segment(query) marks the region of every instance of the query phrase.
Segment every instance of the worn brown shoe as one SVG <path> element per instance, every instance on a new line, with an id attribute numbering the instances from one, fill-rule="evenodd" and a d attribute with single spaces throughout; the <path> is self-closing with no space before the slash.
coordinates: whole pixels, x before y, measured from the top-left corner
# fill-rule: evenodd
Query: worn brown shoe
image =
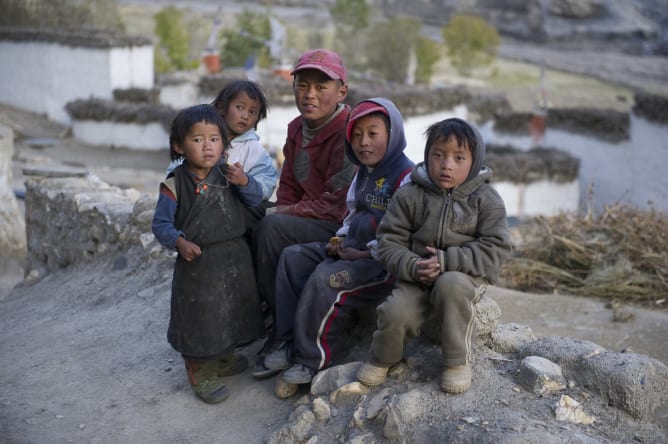
<path id="1" fill-rule="evenodd" d="M 360 367 L 357 374 L 357 379 L 364 384 L 368 386 L 374 386 L 379 385 L 385 382 L 388 370 L 389 367 L 378 366 L 373 364 L 369 362 L 364 362 Z"/>
<path id="2" fill-rule="evenodd" d="M 472 372 L 471 365 L 469 363 L 460 366 L 446 367 L 442 371 L 440 387 L 445 393 L 458 394 L 465 392 L 470 388 L 472 379 Z"/>
<path id="3" fill-rule="evenodd" d="M 185 364 L 189 381 L 197 397 L 209 404 L 216 404 L 225 400 L 229 395 L 229 391 L 223 382 L 221 377 L 218 376 L 218 361 L 216 360 L 200 363 L 189 360 L 185 360 Z"/>

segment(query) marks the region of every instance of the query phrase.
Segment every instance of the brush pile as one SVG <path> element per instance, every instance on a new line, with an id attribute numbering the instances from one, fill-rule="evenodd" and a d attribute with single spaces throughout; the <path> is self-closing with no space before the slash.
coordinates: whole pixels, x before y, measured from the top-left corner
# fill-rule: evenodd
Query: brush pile
<path id="1" fill-rule="evenodd" d="M 524 291 L 567 293 L 608 299 L 614 301 L 638 302 L 656 307 L 665 307 L 668 296 L 668 215 L 654 210 L 642 210 L 621 204 L 606 208 L 602 215 L 594 217 L 591 213 L 584 217 L 569 213 L 548 217 L 540 217 L 513 229 L 514 256 L 504 264 L 501 275 L 503 286 Z"/>

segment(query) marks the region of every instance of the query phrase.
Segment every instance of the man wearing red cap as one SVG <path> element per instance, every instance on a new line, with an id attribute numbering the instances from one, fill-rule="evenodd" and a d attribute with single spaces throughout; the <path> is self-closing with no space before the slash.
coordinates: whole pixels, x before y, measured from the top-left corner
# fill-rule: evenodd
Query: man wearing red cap
<path id="1" fill-rule="evenodd" d="M 282 249 L 293 244 L 326 241 L 336 232 L 346 214 L 346 194 L 355 172 L 355 165 L 347 160 L 344 147 L 345 125 L 350 109 L 347 105 L 343 104 L 348 92 L 346 70 L 340 56 L 335 52 L 325 49 L 309 50 L 301 56 L 293 71 L 293 92 L 300 115 L 289 123 L 287 137 L 283 149 L 284 159 L 277 194 L 276 206 L 267 210 L 267 216 L 261 220 L 254 233 L 254 250 L 258 290 L 263 301 L 275 312 L 275 285 L 276 271 Z M 264 367 L 264 355 L 274 347 L 274 339 L 271 334 L 252 373 L 256 377 L 268 377 L 278 372 Z"/>

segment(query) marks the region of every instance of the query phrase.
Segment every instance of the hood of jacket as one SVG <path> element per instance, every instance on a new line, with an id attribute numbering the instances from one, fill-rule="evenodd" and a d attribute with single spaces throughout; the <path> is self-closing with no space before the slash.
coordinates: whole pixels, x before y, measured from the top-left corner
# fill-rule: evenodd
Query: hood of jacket
<path id="1" fill-rule="evenodd" d="M 484 165 L 486 154 L 486 147 L 483 139 L 478 129 L 462 119 L 453 118 L 471 129 L 476 139 L 475 146 L 471 147 L 473 161 L 468 175 L 465 181 L 452 190 L 452 196 L 463 195 L 468 195 L 474 190 L 483 182 L 490 182 L 493 174 L 491 169 Z M 425 151 L 425 159 L 416 166 L 411 176 L 412 181 L 417 183 L 429 190 L 436 192 L 446 192 L 434 183 L 431 179 L 428 173 L 428 150 L 426 146 Z"/>
<path id="2" fill-rule="evenodd" d="M 384 165 L 392 164 L 400 157 L 402 157 L 407 144 L 403 124 L 403 119 L 401 113 L 389 99 L 379 97 L 367 99 L 361 102 L 370 102 L 375 103 L 383 107 L 388 113 L 390 124 L 387 150 L 383 159 L 373 168 L 382 170 Z M 346 139 L 345 144 L 345 149 L 346 155 L 350 161 L 359 167 L 365 168 L 357 158 L 350 143 Z"/>

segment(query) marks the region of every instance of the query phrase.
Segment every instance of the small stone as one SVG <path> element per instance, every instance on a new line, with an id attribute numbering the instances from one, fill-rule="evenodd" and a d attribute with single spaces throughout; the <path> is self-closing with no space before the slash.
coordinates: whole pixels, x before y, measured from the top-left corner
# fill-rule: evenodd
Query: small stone
<path id="1" fill-rule="evenodd" d="M 121 256 L 116 257 L 113 263 L 113 265 L 112 269 L 115 271 L 122 270 L 126 268 L 128 264 L 128 260 L 127 256 L 123 255 L 119 255 Z"/>
<path id="2" fill-rule="evenodd" d="M 283 399 L 289 398 L 297 393 L 299 386 L 298 384 L 293 384 L 286 381 L 281 376 L 277 376 L 275 382 L 275 394 L 278 398 Z"/>

